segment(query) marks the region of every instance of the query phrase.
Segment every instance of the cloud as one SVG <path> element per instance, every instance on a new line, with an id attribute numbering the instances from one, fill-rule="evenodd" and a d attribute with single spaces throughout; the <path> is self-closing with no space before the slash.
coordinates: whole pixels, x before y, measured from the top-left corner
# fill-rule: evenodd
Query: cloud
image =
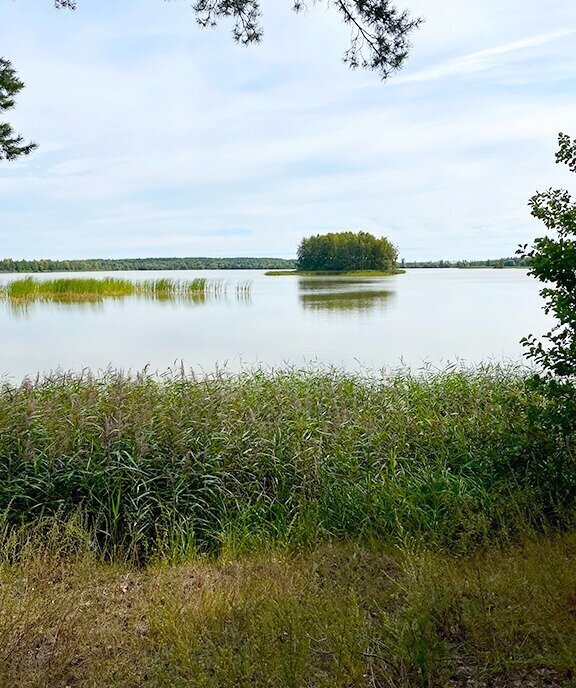
<path id="1" fill-rule="evenodd" d="M 469 53 L 430 68 L 420 70 L 414 73 L 394 78 L 392 82 L 396 86 L 406 84 L 431 81 L 456 76 L 469 76 L 493 69 L 500 64 L 500 57 L 509 55 L 520 51 L 524 51 L 563 39 L 576 34 L 576 29 L 569 29 L 531 36 L 491 48 Z"/>
<path id="2" fill-rule="evenodd" d="M 490 14 L 475 0 L 470 20 L 454 0 L 434 1 L 424 8 L 430 33 L 415 36 L 415 55 L 405 71 L 386 84 L 364 72 L 351 72 L 337 60 L 348 34 L 330 13 L 315 11 L 304 17 L 270 7 L 265 44 L 247 49 L 234 45 L 226 31 L 203 32 L 193 27 L 191 10 L 183 3 L 166 4 L 144 0 L 137 9 L 105 1 L 71 16 L 44 11 L 35 16 L 17 2 L 0 9 L 0 25 L 12 28 L 3 45 L 28 84 L 13 114 L 18 130 L 41 141 L 40 150 L 16 164 L 0 166 L 0 253 L 17 257 L 82 257 L 102 255 L 293 255 L 301 235 L 329 229 L 352 228 L 390 234 L 406 258 L 483 257 L 509 254 L 537 231 L 525 205 L 534 189 L 570 182 L 553 161 L 556 133 L 576 120 L 576 91 L 571 71 L 573 31 L 565 17 L 576 14 L 571 3 L 561 0 L 564 11 L 543 16 L 530 0 L 521 14 L 515 2 Z M 441 32 L 437 25 L 452 15 L 459 17 L 458 32 Z M 496 44 L 486 48 L 487 34 Z"/>

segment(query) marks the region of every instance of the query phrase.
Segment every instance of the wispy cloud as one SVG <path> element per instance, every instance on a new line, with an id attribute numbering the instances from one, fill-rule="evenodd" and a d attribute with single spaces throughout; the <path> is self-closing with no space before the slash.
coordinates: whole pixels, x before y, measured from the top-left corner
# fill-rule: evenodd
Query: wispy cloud
<path id="1" fill-rule="evenodd" d="M 429 68 L 395 78 L 392 83 L 397 85 L 430 81 L 455 76 L 466 76 L 488 71 L 498 66 L 501 62 L 501 57 L 540 46 L 576 35 L 576 29 L 568 29 L 531 36 L 487 49 L 471 52 Z"/>

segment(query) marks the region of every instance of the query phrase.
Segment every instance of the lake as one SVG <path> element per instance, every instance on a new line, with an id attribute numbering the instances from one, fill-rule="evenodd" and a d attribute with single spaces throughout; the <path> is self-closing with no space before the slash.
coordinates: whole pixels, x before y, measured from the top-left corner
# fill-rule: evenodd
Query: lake
<path id="1" fill-rule="evenodd" d="M 257 364 L 267 366 L 332 365 L 352 370 L 431 366 L 444 367 L 448 362 L 471 365 L 486 361 L 521 361 L 523 350 L 518 340 L 530 333 L 539 335 L 550 328 L 551 320 L 543 314 L 538 282 L 521 269 L 498 270 L 414 269 L 403 275 L 379 278 L 267 277 L 260 271 L 157 271 L 110 273 L 65 273 L 69 276 L 96 277 L 115 275 L 137 280 L 164 277 L 188 279 L 199 276 L 229 280 L 228 295 L 187 302 L 180 300 L 151 300 L 135 297 L 91 303 L 31 303 L 25 309 L 0 300 L 0 377 L 14 381 L 48 371 L 117 368 L 135 371 L 145 368 L 161 371 L 180 365 L 211 373 L 218 367 L 236 371 Z M 236 296 L 235 284 L 252 280 L 251 294 Z M 0 275 L 0 283 L 23 277 L 22 275 Z M 45 280 L 59 275 L 53 273 L 35 276 Z"/>

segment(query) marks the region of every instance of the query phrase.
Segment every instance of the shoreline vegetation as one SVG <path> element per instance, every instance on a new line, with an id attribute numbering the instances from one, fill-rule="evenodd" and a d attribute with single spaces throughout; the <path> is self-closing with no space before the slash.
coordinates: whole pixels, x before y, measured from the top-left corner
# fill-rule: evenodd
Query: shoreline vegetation
<path id="1" fill-rule="evenodd" d="M 403 543 L 405 538 L 461 552 L 485 543 L 506 542 L 527 527 L 535 527 L 549 518 L 557 524 L 570 514 L 571 503 L 562 512 L 558 498 L 575 475 L 548 432 L 529 423 L 530 415 L 546 401 L 527 386 L 521 370 L 493 367 L 417 376 L 404 371 L 390 376 L 363 377 L 338 370 L 257 370 L 238 375 L 217 374 L 199 377 L 180 371 L 158 377 L 145 374 L 130 376 L 112 370 L 100 377 L 59 373 L 15 386 L 5 382 L 0 387 L 0 511 L 9 523 L 35 522 L 37 515 L 71 517 L 81 511 L 89 529 L 95 531 L 103 553 L 146 559 L 173 546 L 192 552 L 218 552 L 231 544 L 257 547 L 259 543 L 303 545 L 337 537 L 380 538 Z M 566 474 L 557 477 L 558 462 L 565 464 Z"/>
<path id="2" fill-rule="evenodd" d="M 296 265 L 296 261 L 277 258 L 235 257 L 231 258 L 190 257 L 170 257 L 166 258 L 131 258 L 109 259 L 53 260 L 46 259 L 34 260 L 13 260 L 8 258 L 0 259 L 0 273 L 28 273 L 61 272 L 118 271 L 163 270 L 249 270 L 293 269 Z"/>
<path id="3" fill-rule="evenodd" d="M 303 546 L 342 537 L 376 538 L 398 543 L 413 541 L 458 552 L 511 541 L 526 529 L 570 523 L 576 500 L 572 493 L 576 470 L 572 463 L 573 437 L 562 450 L 546 428 L 539 428 L 529 420 L 547 402 L 530 388 L 521 370 L 491 367 L 454 372 L 363 377 L 337 370 L 257 370 L 238 375 L 216 374 L 202 378 L 180 371 L 158 377 L 109 371 L 102 376 L 59 373 L 15 386 L 5 382 L 0 385 L 0 510 L 9 526 L 34 522 L 40 517 L 81 515 L 96 536 L 103 555 L 124 555 L 146 561 L 156 553 L 215 553 L 233 545 L 251 548 L 269 544 Z"/>
<path id="4" fill-rule="evenodd" d="M 0 273 L 10 274 L 15 273 L 75 272 L 108 271 L 173 270 L 250 270 L 284 271 L 296 269 L 297 261 L 288 259 L 239 257 L 235 258 L 213 258 L 197 257 L 185 258 L 173 257 L 171 258 L 142 258 L 66 260 L 24 260 L 0 259 Z M 496 268 L 530 267 L 530 260 L 522 257 L 503 258 L 482 260 L 472 260 L 402 261 L 398 264 L 399 268 Z"/>
<path id="5" fill-rule="evenodd" d="M 387 270 L 361 270 L 339 271 L 314 271 L 292 270 L 272 270 L 265 273 L 266 276 L 315 276 L 338 277 L 369 277 L 388 276 L 404 274 L 405 270 L 396 268 Z"/>
<path id="6" fill-rule="evenodd" d="M 531 258 L 523 256 L 516 256 L 504 258 L 481 260 L 455 260 L 419 261 L 401 261 L 401 267 L 413 269 L 416 268 L 442 268 L 476 269 L 489 268 L 498 269 L 521 268 L 531 268 Z"/>
<path id="7" fill-rule="evenodd" d="M 188 280 L 160 279 L 139 281 L 116 278 L 61 278 L 42 280 L 27 277 L 22 279 L 14 280 L 0 285 L 0 299 L 5 299 L 11 302 L 50 301 L 97 301 L 107 298 L 121 298 L 131 296 L 139 296 L 160 299 L 193 299 L 224 296 L 230 291 L 231 286 L 228 280 L 199 278 Z M 232 288 L 237 297 L 248 297 L 251 292 L 251 281 L 248 280 L 237 284 Z"/>
<path id="8" fill-rule="evenodd" d="M 357 375 L 338 370 L 252 370 L 235 376 L 219 372 L 201 378 L 180 370 L 131 376 L 111 370 L 102 375 L 57 373 L 18 384 L 0 383 L 0 593 L 2 597 L 0 685 L 20 686 L 219 687 L 312 685 L 322 688 L 535 686 L 573 686 L 576 646 L 575 437 L 560 443 L 532 419 L 547 405 L 544 397 L 527 383 L 527 370 L 493 365 L 476 369 Z"/>

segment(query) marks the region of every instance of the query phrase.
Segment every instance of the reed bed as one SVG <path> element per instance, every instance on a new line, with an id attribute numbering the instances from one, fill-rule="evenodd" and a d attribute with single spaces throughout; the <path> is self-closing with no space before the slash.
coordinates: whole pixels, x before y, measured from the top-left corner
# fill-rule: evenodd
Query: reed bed
<path id="1" fill-rule="evenodd" d="M 237 301 L 247 304 L 251 304 L 252 286 L 252 280 L 245 280 L 237 284 L 235 288 L 235 296 Z"/>
<path id="2" fill-rule="evenodd" d="M 3 295 L 10 299 L 25 299 L 30 300 L 54 298 L 55 299 L 81 297 L 87 298 L 120 297 L 130 295 L 134 293 L 133 283 L 127 280 L 114 278 L 95 279 L 89 278 L 62 278 L 46 280 L 37 280 L 33 276 L 9 282 L 3 286 Z"/>
<path id="3" fill-rule="evenodd" d="M 252 280 L 244 280 L 246 281 L 239 282 L 236 286 L 236 294 L 239 296 L 248 296 L 251 294 L 252 286 Z"/>
<path id="4" fill-rule="evenodd" d="M 233 377 L 221 374 L 200 378 L 178 372 L 159 378 L 143 374 L 132 378 L 112 370 L 103 376 L 61 374 L 0 388 L 0 508 L 8 532 L 50 518 L 80 518 L 104 555 L 145 561 L 154 556 L 186 557 L 193 554 L 253 550 L 276 546 L 301 549 L 340 537 L 403 544 L 411 542 L 459 552 L 514 541 L 522 532 L 568 526 L 574 512 L 574 442 L 561 444 L 530 420 L 545 402 L 526 386 L 522 371 L 498 367 L 415 376 L 408 373 L 363 378 L 336 370 L 254 371 Z"/>
<path id="5" fill-rule="evenodd" d="M 29 277 L 4 283 L 0 288 L 0 296 L 13 302 L 21 302 L 42 300 L 47 301 L 58 301 L 101 300 L 105 298 L 120 298 L 128 296 L 137 296 L 166 299 L 181 299 L 189 297 L 219 297 L 226 296 L 230 289 L 230 281 L 222 279 L 195 278 L 191 280 L 164 278 L 148 280 L 130 280 L 119 278 L 60 278 L 41 280 Z M 243 282 L 236 285 L 235 294 L 244 297 L 251 293 L 251 283 Z"/>
<path id="6" fill-rule="evenodd" d="M 209 279 L 201 277 L 190 280 L 165 278 L 153 280 L 146 280 L 133 283 L 136 294 L 144 296 L 152 296 L 169 298 L 186 297 L 191 295 L 220 296 L 224 296 L 229 292 L 230 286 L 230 281 L 222 278 Z"/>

